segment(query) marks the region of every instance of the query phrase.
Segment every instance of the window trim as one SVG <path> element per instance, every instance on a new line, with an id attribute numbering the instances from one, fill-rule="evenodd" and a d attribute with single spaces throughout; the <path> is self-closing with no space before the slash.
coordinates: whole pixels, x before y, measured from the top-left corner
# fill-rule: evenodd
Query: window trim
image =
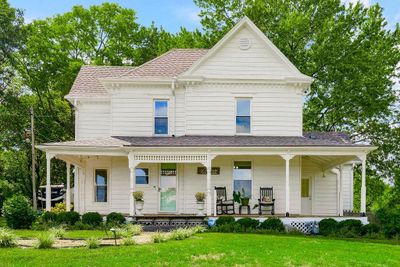
<path id="1" fill-rule="evenodd" d="M 253 115 L 252 104 L 253 100 L 252 97 L 241 97 L 237 96 L 239 97 L 235 97 L 235 104 L 234 123 L 234 131 L 235 135 L 252 135 L 253 125 Z M 238 133 L 237 130 L 237 121 L 236 123 L 237 117 L 249 117 L 250 119 L 250 131 L 247 133 Z M 249 112 L 249 116 L 238 116 L 237 113 L 238 109 L 237 111 L 238 100 L 249 100 L 250 102 Z"/>
<path id="2" fill-rule="evenodd" d="M 153 104 L 152 111 L 153 109 L 152 127 L 153 131 L 152 129 L 153 136 L 168 136 L 170 131 L 170 110 L 170 99 L 168 98 L 154 98 L 153 100 Z M 158 101 L 166 101 L 167 103 L 167 133 L 163 134 L 157 134 L 155 125 L 156 123 L 156 118 L 166 118 L 164 117 L 156 117 L 156 112 L 155 103 Z"/>
<path id="3" fill-rule="evenodd" d="M 235 182 L 234 175 L 234 170 L 235 162 L 239 162 L 243 161 L 250 162 L 251 164 L 251 196 L 250 200 L 254 199 L 254 165 L 254 161 L 249 159 L 244 159 L 240 158 L 238 159 L 233 159 L 232 162 L 231 171 L 232 169 L 232 193 L 234 190 L 234 180 Z"/>
<path id="4" fill-rule="evenodd" d="M 150 169 L 147 167 L 136 167 L 135 170 L 135 185 L 138 186 L 149 186 L 150 182 Z M 145 184 L 138 184 L 136 178 L 137 177 L 136 172 L 137 169 L 146 169 L 147 171 L 147 183 Z"/>
<path id="5" fill-rule="evenodd" d="M 108 168 L 104 168 L 98 167 L 100 168 L 94 168 L 93 173 L 94 173 L 93 178 L 93 187 L 94 193 L 93 197 L 93 202 L 97 204 L 108 204 L 110 201 L 109 197 L 109 193 L 110 189 L 109 190 L 110 184 L 110 179 L 109 175 L 110 173 Z M 105 170 L 106 172 L 107 177 L 106 178 L 106 201 L 97 201 L 97 185 L 98 187 L 96 180 L 96 171 L 99 170 Z"/>

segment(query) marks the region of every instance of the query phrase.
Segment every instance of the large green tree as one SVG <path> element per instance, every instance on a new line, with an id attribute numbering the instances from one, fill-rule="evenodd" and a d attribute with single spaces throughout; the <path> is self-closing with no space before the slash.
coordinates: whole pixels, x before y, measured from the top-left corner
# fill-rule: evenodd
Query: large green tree
<path id="1" fill-rule="evenodd" d="M 201 22 L 206 32 L 215 42 L 233 26 L 242 16 L 248 16 L 303 73 L 315 78 L 305 102 L 304 111 L 304 130 L 331 131 L 346 131 L 355 142 L 368 142 L 380 147 L 369 159 L 371 179 L 400 179 L 399 175 L 400 161 L 399 96 L 394 87 L 394 81 L 398 76 L 396 69 L 400 59 L 400 28 L 398 23 L 393 30 L 388 30 L 388 23 L 384 17 L 382 8 L 375 4 L 368 8 L 359 3 L 345 6 L 340 0 L 232 0 L 226 1 L 212 0 L 194 0 L 201 9 Z"/>

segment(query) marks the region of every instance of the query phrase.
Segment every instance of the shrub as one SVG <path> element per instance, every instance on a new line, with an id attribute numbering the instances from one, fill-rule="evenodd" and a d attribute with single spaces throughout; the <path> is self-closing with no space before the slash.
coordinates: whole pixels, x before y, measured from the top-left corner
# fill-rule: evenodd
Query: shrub
<path id="1" fill-rule="evenodd" d="M 66 203 L 60 202 L 58 203 L 56 203 L 54 207 L 51 210 L 53 213 L 58 214 L 62 212 L 66 212 Z"/>
<path id="2" fill-rule="evenodd" d="M 63 224 L 67 224 L 65 225 L 71 226 L 75 225 L 79 220 L 80 222 L 80 216 L 78 212 L 72 211 L 68 211 L 70 212 L 61 212 L 58 214 L 57 215 L 56 219 L 58 223 Z"/>
<path id="3" fill-rule="evenodd" d="M 348 237 L 356 237 L 360 235 L 361 234 L 361 230 L 362 224 L 360 220 L 350 219 L 346 220 L 344 220 L 339 222 L 336 227 L 337 231 L 336 234 L 337 236 Z"/>
<path id="4" fill-rule="evenodd" d="M 56 238 L 65 238 L 66 232 L 64 228 L 62 227 L 52 227 L 54 228 L 50 228 L 49 232 Z"/>
<path id="5" fill-rule="evenodd" d="M 70 229 L 81 230 L 93 230 L 94 227 L 92 225 L 86 224 L 81 221 L 78 221 L 74 226 L 70 227 Z"/>
<path id="6" fill-rule="evenodd" d="M 380 228 L 377 224 L 373 223 L 368 223 L 370 224 L 363 225 L 361 228 L 361 235 L 367 235 L 378 234 L 380 232 Z"/>
<path id="7" fill-rule="evenodd" d="M 216 226 L 220 226 L 226 224 L 234 224 L 235 222 L 235 218 L 231 216 L 220 216 L 216 221 Z"/>
<path id="8" fill-rule="evenodd" d="M 335 220 L 330 218 L 328 219 L 324 219 L 319 222 L 319 234 L 326 236 L 331 235 L 335 233 L 337 229 L 337 224 L 339 223 Z"/>
<path id="9" fill-rule="evenodd" d="M 275 231 L 279 232 L 283 232 L 285 229 L 285 228 L 281 220 L 277 218 L 268 218 L 268 219 L 264 221 L 260 224 L 260 228 L 262 229 Z"/>
<path id="10" fill-rule="evenodd" d="M 92 237 L 87 239 L 86 240 L 86 248 L 91 249 L 95 249 L 100 247 L 100 240 L 96 238 Z"/>
<path id="11" fill-rule="evenodd" d="M 192 228 L 195 233 L 202 233 L 206 231 L 206 227 L 205 227 L 201 225 L 199 225 L 192 227 Z"/>
<path id="12" fill-rule="evenodd" d="M 386 209 L 381 209 L 376 212 L 376 216 L 380 224 L 382 225 L 384 234 L 388 238 L 392 238 L 400 235 L 400 208 L 388 208 Z"/>
<path id="13" fill-rule="evenodd" d="M 199 202 L 204 202 L 205 198 L 205 193 L 203 192 L 197 192 L 195 195 L 196 201 Z"/>
<path id="14" fill-rule="evenodd" d="M 139 235 L 143 232 L 143 226 L 138 224 L 129 224 L 124 227 L 128 233 L 132 236 Z"/>
<path id="15" fill-rule="evenodd" d="M 26 228 L 30 228 L 35 218 L 34 213 L 27 198 L 23 196 L 19 195 L 15 195 L 4 202 L 3 211 L 4 216 L 6 220 L 7 225 L 11 228 L 16 229 Z"/>
<path id="16" fill-rule="evenodd" d="M 122 214 L 122 213 L 113 212 L 109 214 L 108 214 L 106 218 L 106 221 L 107 225 L 114 226 L 121 225 L 125 223 L 125 218 Z"/>
<path id="17" fill-rule="evenodd" d="M 84 214 L 83 213 L 82 219 L 82 223 L 87 224 L 93 226 L 99 226 L 103 221 L 103 219 L 101 215 L 97 212 L 88 212 Z"/>
<path id="18" fill-rule="evenodd" d="M 57 222 L 58 220 L 58 214 L 55 213 L 50 211 L 47 211 L 42 214 L 41 219 L 44 223 L 49 224 L 53 224 Z"/>
<path id="19" fill-rule="evenodd" d="M 54 246 L 55 239 L 54 235 L 49 232 L 43 232 L 45 233 L 41 233 L 36 239 L 35 248 L 42 249 L 52 248 L 53 244 Z"/>
<path id="20" fill-rule="evenodd" d="M 196 233 L 190 228 L 179 228 L 174 230 L 171 233 L 171 238 L 177 240 L 182 240 L 188 238 Z"/>
<path id="21" fill-rule="evenodd" d="M 211 231 L 227 233 L 238 232 L 242 232 L 243 230 L 241 226 L 239 224 L 235 223 L 227 223 L 225 224 L 224 224 L 211 228 Z"/>
<path id="22" fill-rule="evenodd" d="M 169 238 L 168 237 L 165 233 L 159 232 L 157 232 L 153 234 L 152 239 L 154 243 L 160 243 L 167 242 Z"/>
<path id="23" fill-rule="evenodd" d="M 126 246 L 131 246 L 136 244 L 136 241 L 131 237 L 126 237 L 121 240 L 121 245 Z"/>
<path id="24" fill-rule="evenodd" d="M 256 229 L 259 224 L 260 224 L 258 220 L 250 218 L 242 218 L 235 222 L 238 224 L 245 230 L 252 230 Z"/>
<path id="25" fill-rule="evenodd" d="M 3 247 L 12 247 L 17 246 L 17 238 L 15 234 L 10 230 L 6 228 L 0 228 L 0 248 Z"/>

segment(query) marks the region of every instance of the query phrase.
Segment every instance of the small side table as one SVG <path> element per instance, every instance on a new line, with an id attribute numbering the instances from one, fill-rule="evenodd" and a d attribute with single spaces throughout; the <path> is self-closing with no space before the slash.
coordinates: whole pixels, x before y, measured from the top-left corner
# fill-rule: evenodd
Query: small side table
<path id="1" fill-rule="evenodd" d="M 247 214 L 250 215 L 250 205 L 239 205 L 239 213 L 241 216 L 242 212 L 242 207 L 246 207 L 247 209 Z"/>

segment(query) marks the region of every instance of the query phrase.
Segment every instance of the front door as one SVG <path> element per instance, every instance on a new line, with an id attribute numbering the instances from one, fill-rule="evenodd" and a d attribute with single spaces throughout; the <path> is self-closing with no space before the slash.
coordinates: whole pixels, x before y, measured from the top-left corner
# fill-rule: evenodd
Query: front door
<path id="1" fill-rule="evenodd" d="M 176 163 L 161 163 L 160 177 L 159 190 L 160 208 L 160 212 L 176 212 L 177 210 L 176 195 L 177 197 L 177 178 Z"/>
<path id="2" fill-rule="evenodd" d="M 302 178 L 301 183 L 301 214 L 304 215 L 312 215 L 312 197 L 311 193 L 312 185 L 312 179 L 310 178 Z"/>

